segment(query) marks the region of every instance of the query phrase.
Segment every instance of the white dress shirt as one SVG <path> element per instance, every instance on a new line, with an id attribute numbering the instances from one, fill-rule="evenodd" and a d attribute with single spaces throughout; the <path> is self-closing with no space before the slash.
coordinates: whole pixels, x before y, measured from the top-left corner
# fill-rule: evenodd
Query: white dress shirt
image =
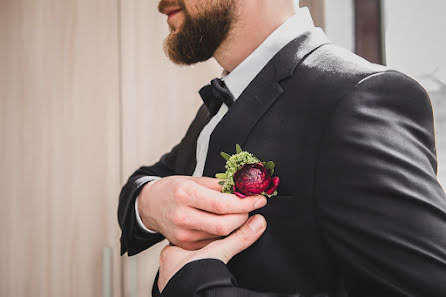
<path id="1" fill-rule="evenodd" d="M 288 43 L 313 28 L 314 24 L 309 11 L 306 7 L 304 8 L 298 8 L 296 14 L 288 19 L 274 31 L 244 60 L 229 74 L 223 73 L 222 78 L 236 101 L 246 88 L 257 75 L 276 54 Z M 197 140 L 197 145 L 196 158 L 197 162 L 196 167 L 192 176 L 201 177 L 203 173 L 211 134 L 216 126 L 224 116 L 228 110 L 227 104 L 222 104 L 219 110 L 202 130 Z M 157 233 L 146 228 L 141 219 L 138 210 L 138 197 L 135 202 L 136 217 L 139 225 L 145 230 L 152 233 Z M 161 177 L 153 176 L 146 176 L 137 181 L 142 183 L 152 181 L 151 184 Z"/>

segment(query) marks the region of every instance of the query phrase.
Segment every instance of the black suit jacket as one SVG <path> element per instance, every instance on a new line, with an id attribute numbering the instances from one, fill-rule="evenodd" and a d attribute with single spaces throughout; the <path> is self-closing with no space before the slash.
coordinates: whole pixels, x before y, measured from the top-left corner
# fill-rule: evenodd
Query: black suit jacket
<path id="1" fill-rule="evenodd" d="M 266 217 L 267 229 L 257 242 L 233 258 L 227 265 L 216 259 L 197 260 L 186 265 L 171 279 L 161 296 L 343 296 L 374 297 L 395 296 L 446 297 L 446 196 L 437 179 L 437 166 L 432 107 L 425 91 L 416 81 L 399 72 L 374 64 L 330 43 L 320 29 L 315 29 L 287 44 L 262 70 L 237 100 L 212 133 L 203 176 L 214 177 L 215 173 L 224 171 L 225 160 L 220 156 L 220 152 L 234 153 L 236 142 L 262 160 L 276 162 L 275 175 L 280 177 L 279 196 L 271 198 L 265 207 L 250 214 L 260 213 Z M 144 233 L 135 222 L 133 204 L 141 185 L 134 184 L 136 179 L 145 175 L 191 175 L 194 171 L 196 142 L 200 131 L 210 119 L 204 104 L 181 142 L 152 166 L 142 167 L 131 176 L 120 195 L 119 216 L 122 231 L 122 251 L 134 254 L 162 240 L 164 236 Z M 159 294 L 155 280 L 153 295 Z"/>

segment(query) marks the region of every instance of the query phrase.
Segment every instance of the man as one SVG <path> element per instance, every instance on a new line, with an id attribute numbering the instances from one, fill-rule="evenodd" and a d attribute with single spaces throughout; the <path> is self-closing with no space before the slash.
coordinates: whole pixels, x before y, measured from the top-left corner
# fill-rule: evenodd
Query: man
<path id="1" fill-rule="evenodd" d="M 161 0 L 159 11 L 166 14 L 171 31 L 165 43 L 166 52 L 174 63 L 190 65 L 214 57 L 225 70 L 222 80 L 214 80 L 200 91 L 204 101 L 182 141 L 152 166 L 143 166 L 131 176 L 121 192 L 118 216 L 122 232 L 122 253 L 135 254 L 166 238 L 171 242 L 161 253 L 160 268 L 152 290 L 153 295 L 172 296 L 354 296 L 362 297 L 403 296 L 446 296 L 446 196 L 436 178 L 437 166 L 432 109 L 427 94 L 417 82 L 397 71 L 373 64 L 329 42 L 321 30 L 314 27 L 307 10 L 295 8 L 293 0 Z M 233 154 L 236 143 L 262 160 L 276 162 L 275 174 L 281 178 L 277 197 L 250 196 L 242 199 L 230 194 L 223 194 L 214 173 L 224 171 L 225 160 L 219 155 L 221 151 Z"/>

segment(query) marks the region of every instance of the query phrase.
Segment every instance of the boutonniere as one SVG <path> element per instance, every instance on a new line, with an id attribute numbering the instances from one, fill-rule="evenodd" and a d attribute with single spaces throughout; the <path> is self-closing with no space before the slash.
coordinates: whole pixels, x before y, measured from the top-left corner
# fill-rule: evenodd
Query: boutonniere
<path id="1" fill-rule="evenodd" d="M 275 165 L 272 161 L 266 162 L 261 161 L 251 153 L 242 150 L 238 143 L 236 146 L 236 154 L 230 155 L 224 152 L 221 152 L 222 157 L 226 160 L 225 168 L 227 172 L 223 173 L 217 173 L 215 178 L 224 179 L 218 183 L 223 186 L 222 192 L 234 194 L 241 198 L 257 195 L 264 195 L 270 198 L 277 195 L 277 188 L 279 184 L 279 177 L 273 177 L 274 169 Z"/>

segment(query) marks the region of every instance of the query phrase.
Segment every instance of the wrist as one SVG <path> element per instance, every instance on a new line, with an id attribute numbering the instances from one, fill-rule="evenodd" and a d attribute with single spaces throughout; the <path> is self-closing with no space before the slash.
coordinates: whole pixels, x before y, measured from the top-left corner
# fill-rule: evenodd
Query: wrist
<path id="1" fill-rule="evenodd" d="M 158 227 L 154 218 L 153 218 L 149 215 L 150 211 L 150 201 L 153 197 L 149 194 L 149 190 L 158 179 L 149 182 L 144 185 L 142 190 L 141 190 L 140 194 L 137 198 L 136 204 L 138 213 L 140 217 L 142 224 L 148 229 L 149 229 L 154 232 L 159 232 Z"/>

